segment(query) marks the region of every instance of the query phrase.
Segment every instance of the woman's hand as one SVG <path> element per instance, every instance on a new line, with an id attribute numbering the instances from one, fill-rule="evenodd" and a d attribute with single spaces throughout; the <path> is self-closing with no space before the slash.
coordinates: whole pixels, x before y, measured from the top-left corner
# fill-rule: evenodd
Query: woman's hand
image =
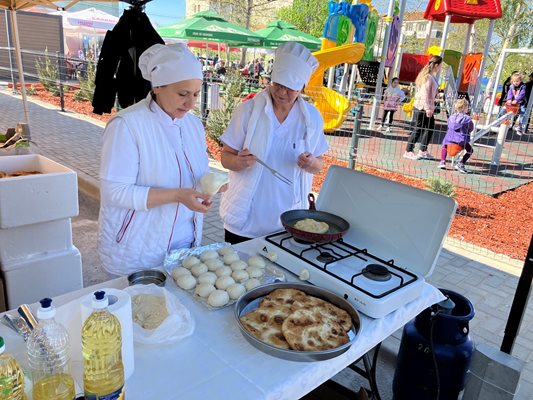
<path id="1" fill-rule="evenodd" d="M 177 198 L 178 202 L 183 204 L 192 211 L 204 213 L 208 211 L 212 207 L 212 203 L 209 196 L 205 194 L 198 192 L 193 189 L 187 188 L 182 189 L 177 189 Z"/>
<path id="2" fill-rule="evenodd" d="M 430 118 L 433 116 L 434 112 L 433 110 L 426 110 L 426 115 L 429 119 Z"/>
<path id="3" fill-rule="evenodd" d="M 221 158 L 221 162 L 224 167 L 230 170 L 235 171 L 241 171 L 251 167 L 255 164 L 256 158 L 248 149 L 244 149 L 240 151 L 238 151 L 224 144 L 222 151 Z"/>
<path id="4" fill-rule="evenodd" d="M 297 160 L 297 165 L 304 170 L 309 173 L 313 174 L 317 173 L 322 169 L 323 165 L 323 159 L 320 157 L 314 157 L 310 152 L 305 152 L 300 154 Z"/>

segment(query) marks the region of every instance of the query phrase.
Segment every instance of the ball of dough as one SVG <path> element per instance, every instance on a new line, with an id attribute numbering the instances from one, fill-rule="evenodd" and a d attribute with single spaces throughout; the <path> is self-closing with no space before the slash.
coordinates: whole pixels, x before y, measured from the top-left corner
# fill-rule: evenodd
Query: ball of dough
<path id="1" fill-rule="evenodd" d="M 221 307 L 225 305 L 229 302 L 229 297 L 228 293 L 224 290 L 216 290 L 212 292 L 211 293 L 208 298 L 208 304 L 213 307 Z"/>
<path id="2" fill-rule="evenodd" d="M 187 269 L 182 267 L 178 267 L 172 270 L 172 276 L 176 281 L 180 276 L 185 275 L 189 275 L 191 274 L 190 270 Z"/>
<path id="3" fill-rule="evenodd" d="M 215 273 L 211 272 L 207 272 L 202 274 L 198 277 L 198 282 L 201 283 L 208 283 L 214 285 L 216 281 L 217 277 Z"/>
<path id="4" fill-rule="evenodd" d="M 246 290 L 248 291 L 260 285 L 260 281 L 258 279 L 254 278 L 253 278 L 251 279 L 250 279 L 244 283 Z"/>
<path id="5" fill-rule="evenodd" d="M 197 282 L 195 278 L 191 275 L 183 275 L 178 278 L 177 283 L 180 288 L 187 290 L 193 289 L 196 285 Z"/>
<path id="6" fill-rule="evenodd" d="M 266 254 L 266 258 L 273 262 L 276 262 L 278 258 L 278 254 L 274 251 L 270 251 Z"/>
<path id="7" fill-rule="evenodd" d="M 210 259 L 205 261 L 205 266 L 206 264 L 209 270 L 210 271 L 214 271 L 218 268 L 221 267 L 225 266 L 224 265 L 223 261 L 217 258 L 218 259 Z"/>
<path id="8" fill-rule="evenodd" d="M 253 256 L 248 259 L 248 265 L 252 267 L 253 266 L 254 267 L 265 268 L 266 266 L 266 264 L 262 256 Z"/>
<path id="9" fill-rule="evenodd" d="M 238 299 L 241 295 L 245 293 L 246 289 L 243 285 L 239 283 L 235 283 L 235 284 L 230 285 L 226 290 L 229 296 L 232 300 L 234 300 Z"/>
<path id="10" fill-rule="evenodd" d="M 223 260 L 225 264 L 229 265 L 235 262 L 240 260 L 240 258 L 238 254 L 234 252 L 233 253 L 229 253 L 224 255 Z"/>
<path id="11" fill-rule="evenodd" d="M 249 275 L 247 271 L 243 270 L 236 270 L 231 275 L 233 279 L 235 279 L 236 282 L 242 282 L 248 280 L 250 276 Z"/>
<path id="12" fill-rule="evenodd" d="M 245 262 L 241 260 L 237 260 L 239 261 L 232 262 L 230 266 L 233 271 L 241 270 L 245 270 L 248 266 L 249 265 Z"/>
<path id="13" fill-rule="evenodd" d="M 260 278 L 264 273 L 264 269 L 255 266 L 251 266 L 246 269 L 246 270 L 248 273 L 250 278 Z"/>
<path id="14" fill-rule="evenodd" d="M 224 290 L 230 285 L 235 283 L 235 281 L 232 277 L 228 276 L 222 276 L 217 279 L 215 285 L 217 289 Z"/>
<path id="15" fill-rule="evenodd" d="M 235 251 L 233 247 L 231 246 L 225 246 L 218 249 L 218 253 L 222 256 L 226 255 L 227 254 L 234 253 Z"/>
<path id="16" fill-rule="evenodd" d="M 212 292 L 216 290 L 215 286 L 213 284 L 207 283 L 201 283 L 195 287 L 195 294 L 203 298 L 207 298 Z"/>
<path id="17" fill-rule="evenodd" d="M 210 259 L 214 259 L 218 258 L 218 253 L 214 250 L 206 250 L 200 254 L 200 259 L 205 262 L 205 261 Z"/>
<path id="18" fill-rule="evenodd" d="M 232 272 L 232 269 L 226 265 L 215 270 L 215 274 L 219 277 L 226 276 L 230 276 Z"/>
<path id="19" fill-rule="evenodd" d="M 193 266 L 190 270 L 192 274 L 196 277 L 197 277 L 204 273 L 208 271 L 208 266 L 202 263 L 201 263 Z"/>
<path id="20" fill-rule="evenodd" d="M 197 257 L 193 256 L 187 256 L 182 262 L 182 266 L 188 269 L 189 269 L 193 266 L 200 263 L 200 261 Z"/>

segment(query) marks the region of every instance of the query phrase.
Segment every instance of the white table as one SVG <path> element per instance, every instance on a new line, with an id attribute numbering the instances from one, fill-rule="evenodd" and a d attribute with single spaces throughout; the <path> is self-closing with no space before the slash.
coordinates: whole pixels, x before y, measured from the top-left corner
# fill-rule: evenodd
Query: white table
<path id="1" fill-rule="evenodd" d="M 163 346 L 154 346 L 135 344 L 135 372 L 126 383 L 127 400 L 172 400 L 217 400 L 298 399 L 318 386 L 361 357 L 426 308 L 444 298 L 437 289 L 426 283 L 420 297 L 381 319 L 372 319 L 362 314 L 362 329 L 358 338 L 348 351 L 333 359 L 317 362 L 299 362 L 282 360 L 263 353 L 252 346 L 243 338 L 234 318 L 232 306 L 216 311 L 210 311 L 185 292 L 175 286 L 171 279 L 167 279 L 166 288 L 177 297 L 190 310 L 196 321 L 196 327 L 193 335 L 179 342 Z M 127 284 L 126 278 L 119 278 L 101 284 L 64 295 L 54 299 L 55 305 L 67 304 L 58 308 L 58 315 L 68 318 L 78 318 L 77 303 L 72 301 L 101 287 L 124 288 Z M 25 347 L 22 338 L 1 324 L 0 333 L 5 338 L 8 352 L 13 354 L 25 365 Z M 81 354 L 73 354 L 73 374 L 78 384 L 82 387 Z M 255 253 L 254 240 L 237 246 L 239 251 L 251 254 Z"/>

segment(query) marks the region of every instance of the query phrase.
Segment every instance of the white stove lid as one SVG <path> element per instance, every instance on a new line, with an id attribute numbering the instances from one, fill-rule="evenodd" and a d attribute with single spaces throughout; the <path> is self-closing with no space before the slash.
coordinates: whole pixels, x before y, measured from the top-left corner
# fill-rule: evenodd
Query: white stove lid
<path id="1" fill-rule="evenodd" d="M 445 196 L 346 168 L 331 166 L 328 171 L 323 185 L 316 202 L 316 209 L 338 215 L 349 222 L 350 228 L 344 237 L 347 242 L 361 248 L 365 248 L 371 253 L 387 261 L 393 258 L 396 265 L 423 276 L 429 276 L 433 270 L 457 207 L 455 200 Z"/>

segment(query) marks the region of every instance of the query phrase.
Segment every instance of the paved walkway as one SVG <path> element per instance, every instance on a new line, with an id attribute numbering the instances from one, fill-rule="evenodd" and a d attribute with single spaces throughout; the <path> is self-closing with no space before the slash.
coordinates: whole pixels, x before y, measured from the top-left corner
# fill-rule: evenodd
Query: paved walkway
<path id="1" fill-rule="evenodd" d="M 447 244 L 439 257 L 435 271 L 428 281 L 438 287 L 455 291 L 464 295 L 475 305 L 476 315 L 470 324 L 471 334 L 475 341 L 486 343 L 499 348 L 521 268 L 516 263 L 510 265 L 490 260 L 479 260 L 478 254 L 468 254 Z M 52 107 L 40 105 L 30 102 L 29 106 L 32 139 L 37 143 L 39 152 L 77 171 L 80 181 L 80 188 L 93 194 L 98 194 L 98 176 L 100 137 L 103 131 L 102 123 L 70 113 L 63 113 Z M 533 400 L 533 310 L 533 304 L 531 301 L 523 318 L 522 327 L 513 350 L 514 357 L 528 362 L 522 374 L 521 383 L 516 399 L 523 400 Z M 0 92 L 0 129 L 4 130 L 23 120 L 21 100 L 10 95 L 8 91 Z M 223 241 L 222 225 L 218 215 L 218 203 L 206 217 L 204 225 L 204 244 Z M 393 348 L 397 348 L 402 331 L 398 331 L 391 339 Z M 394 361 L 393 356 L 388 363 L 389 376 L 383 381 L 390 382 Z M 390 389 L 381 394 L 384 400 L 390 398 Z"/>

